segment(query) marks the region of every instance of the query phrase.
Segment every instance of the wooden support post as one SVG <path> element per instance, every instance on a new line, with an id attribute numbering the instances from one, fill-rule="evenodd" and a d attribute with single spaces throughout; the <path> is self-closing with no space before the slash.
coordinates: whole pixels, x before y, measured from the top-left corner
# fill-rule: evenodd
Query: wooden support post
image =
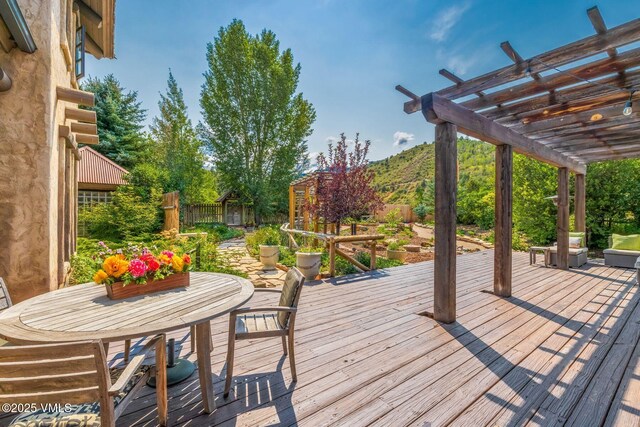
<path id="1" fill-rule="evenodd" d="M 293 186 L 289 186 L 289 228 L 291 229 L 295 229 L 295 220 L 296 204 L 295 191 Z"/>
<path id="2" fill-rule="evenodd" d="M 567 168 L 558 168 L 558 194 L 557 233 L 557 267 L 561 269 L 567 269 L 569 265 L 569 179 L 569 172 Z"/>
<path id="3" fill-rule="evenodd" d="M 505 297 L 510 297 L 512 288 L 512 169 L 513 160 L 512 149 L 510 145 L 505 144 L 496 146 L 495 183 L 495 240 L 494 263 L 494 294 Z"/>
<path id="4" fill-rule="evenodd" d="M 434 287 L 434 319 L 441 322 L 450 323 L 454 322 L 456 317 L 456 207 L 457 143 L 457 127 L 451 123 L 445 122 L 436 125 L 435 136 L 435 232 Z"/>
<path id="5" fill-rule="evenodd" d="M 306 186 L 304 192 L 304 202 L 302 207 L 303 217 L 303 230 L 308 232 L 309 228 L 309 219 L 310 217 L 307 204 L 308 204 L 310 196 L 310 190 L 308 186 Z"/>
<path id="6" fill-rule="evenodd" d="M 334 277 L 335 275 L 335 263 L 336 251 L 335 242 L 334 238 L 330 238 L 328 243 L 329 247 L 329 273 L 330 277 Z"/>
<path id="7" fill-rule="evenodd" d="M 371 241 L 370 246 L 370 270 L 374 270 L 377 268 L 376 265 L 377 248 L 376 250 L 377 245 L 377 241 L 373 240 L 375 241 Z"/>
<path id="8" fill-rule="evenodd" d="M 586 199 L 585 174 L 576 174 L 575 177 L 575 231 L 582 232 L 586 232 Z"/>

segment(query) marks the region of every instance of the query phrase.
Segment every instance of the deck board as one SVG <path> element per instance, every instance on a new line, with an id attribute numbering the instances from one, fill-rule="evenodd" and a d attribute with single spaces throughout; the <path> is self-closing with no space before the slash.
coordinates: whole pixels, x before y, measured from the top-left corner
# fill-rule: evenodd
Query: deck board
<path id="1" fill-rule="evenodd" d="M 528 422 L 537 425 L 572 423 L 583 426 L 586 414 L 601 422 L 638 424 L 638 410 L 640 347 L 636 324 L 640 321 L 640 298 L 633 271 L 594 264 L 566 271 L 528 265 L 528 254 L 514 253 L 514 295 L 506 300 L 492 295 L 492 253 L 488 251 L 458 257 L 458 322 L 445 326 L 418 314 L 433 307 L 433 264 L 428 262 L 306 286 L 301 299 L 296 341 L 299 383 L 291 385 L 288 361 L 281 357 L 279 340 L 246 341 L 237 346 L 236 371 L 232 393 L 227 402 L 218 394 L 215 414 L 203 414 L 196 380 L 170 391 L 171 420 L 174 425 L 254 426 L 259 425 L 426 425 L 513 425 Z M 153 425 L 154 409 L 153 395 L 145 392 L 121 418 L 122 425 Z M 213 324 L 215 347 L 212 357 L 217 393 L 223 388 L 226 325 L 223 318 Z M 256 305 L 269 297 L 258 295 Z"/>
<path id="2" fill-rule="evenodd" d="M 528 254 L 513 253 L 513 297 L 504 299 L 493 295 L 493 252 L 486 251 L 458 257 L 458 321 L 446 326 L 419 314 L 433 309 L 433 262 L 428 262 L 306 285 L 300 302 L 296 336 L 298 383 L 292 385 L 288 359 L 283 357 L 279 339 L 250 340 L 237 342 L 234 384 L 229 399 L 222 399 L 226 350 L 227 317 L 212 321 L 214 348 L 212 358 L 217 409 L 214 414 L 203 414 L 197 375 L 169 390 L 170 425 L 182 426 L 341 425 L 345 426 L 468 425 L 640 425 L 640 291 L 635 282 L 635 271 L 594 264 L 567 271 L 528 265 Z M 156 426 L 155 397 L 152 390 L 145 387 L 117 422 L 123 426 Z M 169 336 L 178 339 L 182 356 L 195 360 L 190 351 L 188 330 L 172 332 Z M 274 294 L 256 294 L 250 306 L 273 302 Z M 109 351 L 116 364 L 120 362 L 123 344 L 113 343 Z"/>

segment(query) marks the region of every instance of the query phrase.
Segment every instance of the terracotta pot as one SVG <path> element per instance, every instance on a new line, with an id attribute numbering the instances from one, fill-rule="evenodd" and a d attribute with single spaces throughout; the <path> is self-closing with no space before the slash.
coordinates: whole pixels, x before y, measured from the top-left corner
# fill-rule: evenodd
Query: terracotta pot
<path id="1" fill-rule="evenodd" d="M 402 262 L 406 262 L 405 261 L 407 255 L 407 251 L 403 250 L 387 250 L 387 258 L 393 260 L 397 260 Z"/>
<path id="2" fill-rule="evenodd" d="M 296 265 L 297 267 L 307 280 L 313 280 L 317 277 L 320 272 L 321 264 L 321 259 L 322 253 L 320 252 L 304 253 L 306 252 L 296 252 Z"/>
<path id="3" fill-rule="evenodd" d="M 279 259 L 279 246 L 271 245 L 260 245 L 260 260 L 263 265 L 264 270 L 272 270 L 276 268 L 276 265 Z"/>
<path id="4" fill-rule="evenodd" d="M 188 287 L 190 284 L 190 278 L 189 273 L 175 273 L 161 280 L 148 280 L 146 284 L 142 285 L 132 283 L 125 286 L 122 282 L 117 282 L 110 285 L 105 284 L 108 297 L 113 300 L 117 300 L 137 296 L 184 287 Z"/>

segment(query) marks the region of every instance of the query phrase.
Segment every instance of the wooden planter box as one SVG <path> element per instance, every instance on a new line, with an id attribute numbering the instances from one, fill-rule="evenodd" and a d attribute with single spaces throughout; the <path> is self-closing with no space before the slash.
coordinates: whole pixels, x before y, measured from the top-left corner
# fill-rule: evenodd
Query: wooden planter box
<path id="1" fill-rule="evenodd" d="M 133 283 L 125 286 L 122 282 L 117 282 L 111 285 L 105 284 L 108 297 L 113 300 L 117 300 L 147 294 L 183 287 L 188 287 L 190 283 L 190 278 L 189 273 L 177 273 L 171 275 L 164 279 L 160 280 L 149 280 L 145 285 L 140 285 Z"/>

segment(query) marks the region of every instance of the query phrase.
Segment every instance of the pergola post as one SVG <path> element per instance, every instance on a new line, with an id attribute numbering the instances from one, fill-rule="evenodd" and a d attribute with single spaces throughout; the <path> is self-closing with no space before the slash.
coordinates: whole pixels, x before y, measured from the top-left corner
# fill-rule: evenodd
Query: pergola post
<path id="1" fill-rule="evenodd" d="M 558 168 L 558 196 L 557 200 L 558 204 L 557 223 L 557 267 L 561 269 L 567 269 L 569 265 L 569 172 L 567 168 Z"/>
<path id="2" fill-rule="evenodd" d="M 457 184 L 456 180 L 457 172 L 457 127 L 451 123 L 445 122 L 436 125 L 435 134 L 435 222 L 434 299 L 434 319 L 446 323 L 454 323 L 456 316 L 456 196 Z"/>
<path id="3" fill-rule="evenodd" d="M 296 206 L 296 203 L 295 190 L 293 186 L 294 185 L 290 185 L 289 190 L 289 228 L 291 229 L 295 229 Z"/>
<path id="4" fill-rule="evenodd" d="M 586 197 L 585 178 L 585 174 L 575 174 L 575 190 L 574 194 L 575 200 L 575 231 L 582 232 L 586 232 Z"/>
<path id="5" fill-rule="evenodd" d="M 510 297 L 512 289 L 512 169 L 512 146 L 505 144 L 496 146 L 495 181 L 495 240 L 494 263 L 494 294 L 503 297 Z"/>

